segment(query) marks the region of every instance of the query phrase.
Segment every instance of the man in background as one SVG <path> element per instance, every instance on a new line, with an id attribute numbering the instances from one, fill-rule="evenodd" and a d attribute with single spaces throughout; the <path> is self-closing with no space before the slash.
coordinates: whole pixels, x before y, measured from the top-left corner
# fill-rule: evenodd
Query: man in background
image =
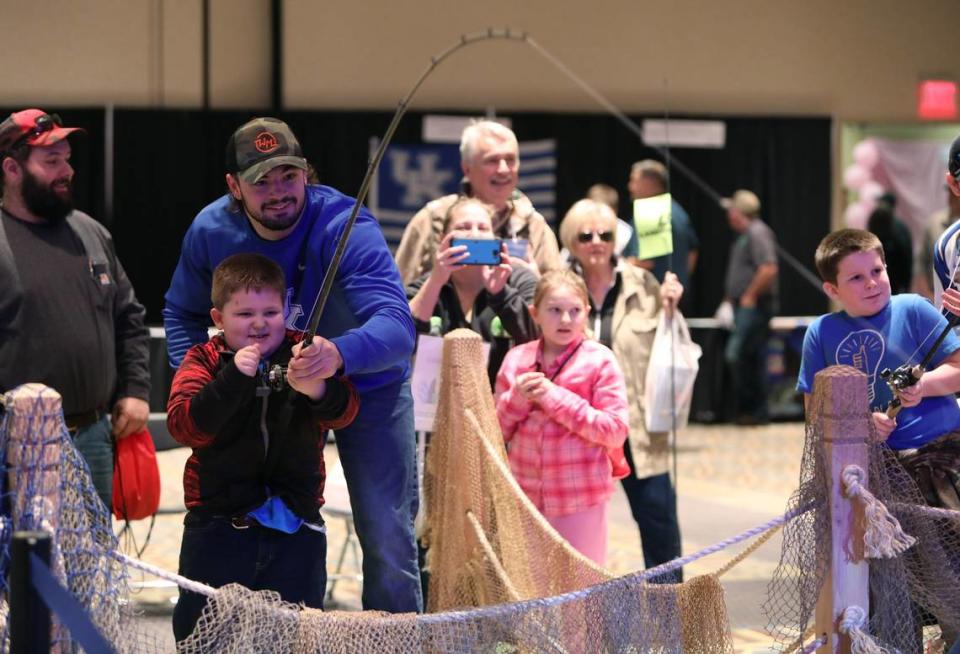
<path id="1" fill-rule="evenodd" d="M 512 130 L 497 122 L 484 120 L 471 123 L 463 131 L 460 145 L 461 161 L 464 182 L 461 194 L 453 194 L 431 201 L 412 217 L 404 232 L 395 257 L 404 284 L 408 284 L 432 268 L 434 255 L 442 237 L 443 223 L 448 210 L 461 195 L 474 197 L 494 207 L 493 230 L 496 239 L 524 239 L 527 243 L 525 257 L 511 257 L 511 263 L 515 265 L 525 261 L 535 274 L 560 267 L 559 252 L 556 238 L 543 216 L 535 210 L 530 200 L 517 189 L 520 165 L 518 140 Z"/>
<path id="2" fill-rule="evenodd" d="M 115 253 L 110 233 L 90 216 L 73 208 L 71 150 L 67 136 L 79 129 L 61 126 L 59 117 L 34 108 L 13 113 L 0 126 L 0 280 L 0 391 L 8 391 L 25 382 L 40 382 L 60 392 L 65 422 L 77 449 L 87 462 L 97 494 L 106 506 L 111 507 L 114 439 L 122 439 L 144 428 L 149 415 L 149 333 L 144 324 L 145 311 Z"/>
<path id="3" fill-rule="evenodd" d="M 696 266 L 699 252 L 699 241 L 688 214 L 676 200 L 671 197 L 671 228 L 674 253 L 650 259 L 639 259 L 639 240 L 635 232 L 622 254 L 636 264 L 653 272 L 658 281 L 663 282 L 665 273 L 669 270 L 675 273 L 683 286 L 685 298 L 693 298 L 690 289 L 690 280 Z M 632 200 L 643 199 L 667 193 L 669 188 L 669 180 L 667 168 L 658 161 L 648 159 L 633 163 L 628 182 L 628 188 Z M 632 202 L 630 211 L 632 219 Z"/>
<path id="4" fill-rule="evenodd" d="M 766 392 L 766 365 L 764 354 L 770 331 L 769 324 L 778 307 L 778 266 L 775 234 L 760 217 L 761 202 L 753 192 L 741 189 L 722 202 L 727 211 L 729 225 L 738 234 L 731 246 L 725 281 L 725 302 L 729 302 L 734 308 L 733 328 L 725 349 L 725 361 L 732 374 L 737 401 L 737 423 L 747 425 L 764 424 L 769 421 Z"/>

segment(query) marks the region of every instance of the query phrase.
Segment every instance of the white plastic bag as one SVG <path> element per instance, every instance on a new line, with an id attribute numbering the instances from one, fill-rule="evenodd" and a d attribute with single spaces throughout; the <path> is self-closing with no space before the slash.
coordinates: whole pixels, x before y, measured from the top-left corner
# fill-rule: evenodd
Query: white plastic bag
<path id="1" fill-rule="evenodd" d="M 694 385 L 699 368 L 698 361 L 702 353 L 701 347 L 692 341 L 687 324 L 681 313 L 675 309 L 673 318 L 667 319 L 665 312 L 661 312 L 646 373 L 644 398 L 645 412 L 645 425 L 648 432 L 666 432 L 674 428 L 673 411 L 676 410 L 676 427 L 681 428 L 687 425 Z M 671 401 L 672 390 L 675 398 Z"/>

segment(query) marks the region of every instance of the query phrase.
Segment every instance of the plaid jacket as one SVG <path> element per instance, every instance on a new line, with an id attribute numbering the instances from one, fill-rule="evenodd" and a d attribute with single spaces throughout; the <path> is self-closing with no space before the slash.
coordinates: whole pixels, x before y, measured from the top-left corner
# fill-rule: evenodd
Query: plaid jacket
<path id="1" fill-rule="evenodd" d="M 316 521 L 322 504 L 325 475 L 323 456 L 323 437 L 327 429 L 337 429 L 350 425 L 357 413 L 359 405 L 357 392 L 345 378 L 329 378 L 324 397 L 317 403 L 288 387 L 262 397 L 256 394 L 258 379 L 240 373 L 222 337 L 218 335 L 206 343 L 190 348 L 174 378 L 167 409 L 169 433 L 180 443 L 193 449 L 184 470 L 185 504 L 188 510 L 213 515 L 233 516 L 242 515 L 259 506 L 271 495 L 280 496 L 292 512 L 307 521 Z M 269 363 L 285 365 L 290 359 L 290 346 L 297 339 L 288 331 L 288 337 Z"/>
<path id="2" fill-rule="evenodd" d="M 580 511 L 606 501 L 614 491 L 612 458 L 623 458 L 623 445 L 628 432 L 629 414 L 623 375 L 612 352 L 604 346 L 590 339 L 572 343 L 549 369 L 543 369 L 541 340 L 518 345 L 508 353 L 498 375 L 496 385 L 496 405 L 512 471 L 522 489 L 538 509 L 546 516 L 561 516 Z M 528 401 L 516 390 L 515 381 L 518 374 L 538 369 L 554 381 L 550 390 L 535 402 Z"/>

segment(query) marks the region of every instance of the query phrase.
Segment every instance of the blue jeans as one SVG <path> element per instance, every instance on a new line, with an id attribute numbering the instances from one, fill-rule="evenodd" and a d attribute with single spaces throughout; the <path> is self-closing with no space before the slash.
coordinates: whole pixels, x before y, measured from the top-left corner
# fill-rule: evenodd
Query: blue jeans
<path id="1" fill-rule="evenodd" d="M 624 447 L 626 458 L 630 468 L 630 474 L 621 480 L 634 519 L 639 529 L 645 565 L 647 569 L 658 566 L 681 556 L 681 538 L 677 513 L 676 495 L 668 474 L 666 473 L 640 479 L 635 476 L 635 468 L 628 442 Z M 682 568 L 651 579 L 650 583 L 680 583 L 683 579 Z"/>
<path id="2" fill-rule="evenodd" d="M 190 514 L 186 516 L 179 561 L 179 574 L 217 588 L 230 583 L 238 583 L 252 590 L 272 590 L 278 592 L 283 600 L 292 603 L 303 603 L 308 607 L 322 609 L 326 583 L 326 534 L 302 526 L 294 535 L 261 526 L 235 528 L 227 518 L 205 518 Z M 205 596 L 182 589 L 173 614 L 173 629 L 176 640 L 180 641 L 191 634 L 207 601 Z"/>
<path id="3" fill-rule="evenodd" d="M 113 436 L 109 417 L 105 416 L 98 421 L 85 428 L 79 429 L 73 435 L 73 441 L 76 448 L 80 453 L 88 466 L 95 489 L 109 512 L 112 506 L 112 482 L 114 466 Z"/>
<path id="4" fill-rule="evenodd" d="M 769 322 L 773 314 L 768 310 L 757 307 L 749 308 L 737 306 L 734 315 L 734 327 L 725 347 L 725 360 L 731 372 L 736 393 L 738 416 L 748 415 L 760 421 L 766 421 L 768 417 L 765 351 L 770 332 Z"/>
<path id="5" fill-rule="evenodd" d="M 359 413 L 352 425 L 336 432 L 336 442 L 350 497 L 354 522 L 363 553 L 363 583 L 362 604 L 364 609 L 394 612 L 421 612 L 423 606 L 414 530 L 414 521 L 419 503 L 412 399 L 409 380 L 402 383 L 366 392 L 361 396 Z"/>

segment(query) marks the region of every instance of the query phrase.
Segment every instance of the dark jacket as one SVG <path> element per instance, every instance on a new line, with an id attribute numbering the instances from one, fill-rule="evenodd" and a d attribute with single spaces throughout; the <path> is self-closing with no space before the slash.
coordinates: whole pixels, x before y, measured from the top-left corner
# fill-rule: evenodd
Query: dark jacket
<path id="1" fill-rule="evenodd" d="M 432 314 L 440 319 L 439 336 L 458 328 L 468 328 L 480 334 L 484 341 L 491 344 L 488 371 L 492 390 L 502 361 L 509 349 L 515 345 L 534 340 L 538 335 L 537 328 L 529 313 L 528 305 L 532 304 L 537 278 L 527 269 L 518 267 L 513 270 L 505 286 L 500 293 L 492 295 L 483 290 L 478 296 L 473 307 L 472 321 L 467 321 L 451 280 L 441 290 Z M 431 273 L 425 273 L 409 284 L 406 288 L 407 297 L 412 300 Z M 431 323 L 413 318 L 418 333 L 430 334 Z"/>
<path id="2" fill-rule="evenodd" d="M 350 424 L 356 415 L 359 403 L 356 391 L 345 378 L 329 378 L 323 398 L 317 403 L 290 388 L 258 395 L 259 378 L 246 376 L 237 368 L 222 336 L 218 335 L 205 344 L 193 346 L 187 353 L 173 380 L 168 407 L 168 429 L 175 440 L 193 449 L 184 472 L 185 503 L 188 510 L 212 516 L 239 516 L 257 508 L 271 495 L 281 497 L 292 512 L 306 521 L 315 522 L 319 516 L 325 477 L 323 455 L 324 433 L 329 429 L 339 429 Z M 284 365 L 289 361 L 293 336 L 289 332 L 287 341 L 275 354 L 269 363 Z"/>
<path id="3" fill-rule="evenodd" d="M 41 382 L 56 389 L 63 396 L 63 412 L 68 415 L 99 409 L 107 410 L 119 397 L 149 398 L 149 333 L 144 324 L 145 309 L 136 299 L 132 285 L 115 253 L 110 234 L 101 224 L 82 212 L 73 211 L 63 223 L 43 226 L 20 224 L 18 218 L 0 215 L 0 385 L 0 392 L 7 391 L 22 383 Z M 42 274 L 59 281 L 53 297 L 24 297 L 32 290 L 24 287 L 24 277 L 36 273 L 39 266 Z M 14 252 L 4 224 L 5 220 L 21 234 L 24 229 L 32 233 L 22 236 L 26 251 Z M 46 303 L 45 309 L 59 316 L 62 322 L 44 320 L 45 324 L 36 324 L 37 306 L 40 301 Z M 44 257 L 44 247 L 55 247 L 58 257 L 37 261 L 34 257 Z M 68 268 L 61 268 L 55 261 L 65 262 L 63 256 L 75 258 Z M 79 307 L 74 315 L 63 309 L 64 305 Z"/>

